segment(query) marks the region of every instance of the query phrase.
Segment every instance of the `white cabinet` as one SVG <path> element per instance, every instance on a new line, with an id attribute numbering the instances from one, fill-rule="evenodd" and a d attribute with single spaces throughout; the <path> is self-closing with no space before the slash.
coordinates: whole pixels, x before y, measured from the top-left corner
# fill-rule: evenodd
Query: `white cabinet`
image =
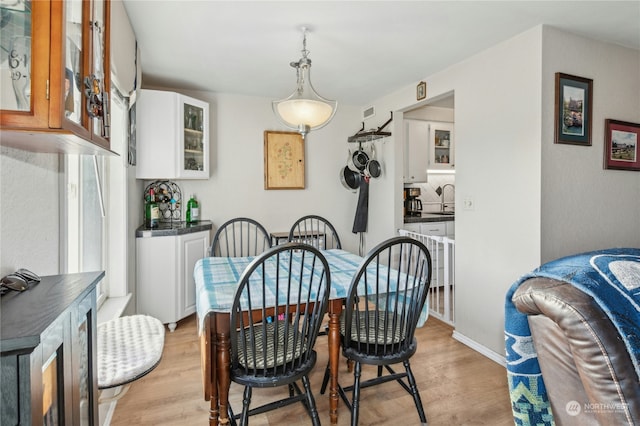
<path id="1" fill-rule="evenodd" d="M 136 103 L 136 129 L 137 157 L 136 178 L 143 179 L 209 179 L 209 153 L 210 149 L 209 132 L 209 105 L 205 102 L 173 92 L 150 90 L 142 90 Z"/>
<path id="2" fill-rule="evenodd" d="M 429 151 L 428 139 L 429 135 L 429 122 L 418 120 L 404 119 L 404 169 L 404 183 L 410 183 L 427 182 L 427 171 Z"/>
<path id="3" fill-rule="evenodd" d="M 454 144 L 453 123 L 435 122 L 429 122 L 429 160 L 428 169 L 452 170 L 455 169 L 454 154 Z"/>
<path id="4" fill-rule="evenodd" d="M 137 312 L 158 318 L 163 323 L 168 324 L 171 331 L 175 330 L 176 322 L 196 311 L 195 284 L 193 277 L 193 271 L 196 262 L 207 255 L 210 231 L 197 232 L 172 236 L 164 236 L 137 238 Z"/>

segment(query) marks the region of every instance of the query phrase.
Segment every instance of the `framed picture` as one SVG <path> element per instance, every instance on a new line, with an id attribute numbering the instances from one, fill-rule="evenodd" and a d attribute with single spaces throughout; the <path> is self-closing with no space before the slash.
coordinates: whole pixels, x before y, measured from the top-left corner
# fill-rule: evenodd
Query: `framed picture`
<path id="1" fill-rule="evenodd" d="M 570 144 L 589 146 L 591 145 L 592 111 L 592 92 L 593 80 L 561 73 L 556 73 L 555 77 L 555 143 Z"/>
<path id="2" fill-rule="evenodd" d="M 305 189 L 305 158 L 304 140 L 300 134 L 296 132 L 270 131 L 264 131 L 264 181 L 265 189 Z"/>
<path id="3" fill-rule="evenodd" d="M 640 129 L 640 124 L 609 119 L 605 119 L 605 138 L 604 169 L 611 169 L 640 171 L 640 162 L 638 148 Z"/>
<path id="4" fill-rule="evenodd" d="M 416 94 L 417 100 L 421 100 L 426 98 L 426 82 L 422 81 L 417 85 Z"/>

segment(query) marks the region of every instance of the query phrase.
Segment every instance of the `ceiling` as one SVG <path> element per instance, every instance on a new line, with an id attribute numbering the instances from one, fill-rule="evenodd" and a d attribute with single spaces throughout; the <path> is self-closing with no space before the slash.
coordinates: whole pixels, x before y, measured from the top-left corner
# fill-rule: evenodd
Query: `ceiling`
<path id="1" fill-rule="evenodd" d="M 328 1 L 185 1 L 123 0 L 141 50 L 143 85 L 179 89 L 251 95 L 278 99 L 286 97 L 294 91 L 296 75 L 289 63 L 301 58 L 302 40 L 301 27 L 308 26 L 307 48 L 312 61 L 311 80 L 319 94 L 344 104 L 364 106 L 373 100 L 419 81 L 498 43 L 540 24 L 545 24 L 583 36 L 640 50 L 640 1 Z"/>

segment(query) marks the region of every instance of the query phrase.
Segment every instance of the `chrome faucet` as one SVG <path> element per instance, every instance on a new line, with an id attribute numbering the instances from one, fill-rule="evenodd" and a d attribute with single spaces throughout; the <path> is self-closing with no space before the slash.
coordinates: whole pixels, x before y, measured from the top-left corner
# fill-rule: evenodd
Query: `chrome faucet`
<path id="1" fill-rule="evenodd" d="M 455 195 L 455 186 L 452 184 L 446 184 L 442 186 L 442 189 L 440 194 L 441 200 L 441 211 L 444 212 L 445 210 L 446 205 L 445 204 L 445 191 L 446 187 L 450 186 L 453 190 Z"/>

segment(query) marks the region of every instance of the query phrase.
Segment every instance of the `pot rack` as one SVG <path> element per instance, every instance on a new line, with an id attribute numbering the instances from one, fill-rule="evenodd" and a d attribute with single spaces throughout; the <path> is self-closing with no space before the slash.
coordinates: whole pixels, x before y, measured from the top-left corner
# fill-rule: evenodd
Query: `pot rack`
<path id="1" fill-rule="evenodd" d="M 391 136 L 391 132 L 386 132 L 382 131 L 393 119 L 393 111 L 391 111 L 389 120 L 388 120 L 381 126 L 376 129 L 371 129 L 367 131 L 364 131 L 364 122 L 362 122 L 362 127 L 357 133 L 352 136 L 348 137 L 348 143 L 357 143 L 361 144 L 365 142 L 370 142 L 384 137 Z"/>

